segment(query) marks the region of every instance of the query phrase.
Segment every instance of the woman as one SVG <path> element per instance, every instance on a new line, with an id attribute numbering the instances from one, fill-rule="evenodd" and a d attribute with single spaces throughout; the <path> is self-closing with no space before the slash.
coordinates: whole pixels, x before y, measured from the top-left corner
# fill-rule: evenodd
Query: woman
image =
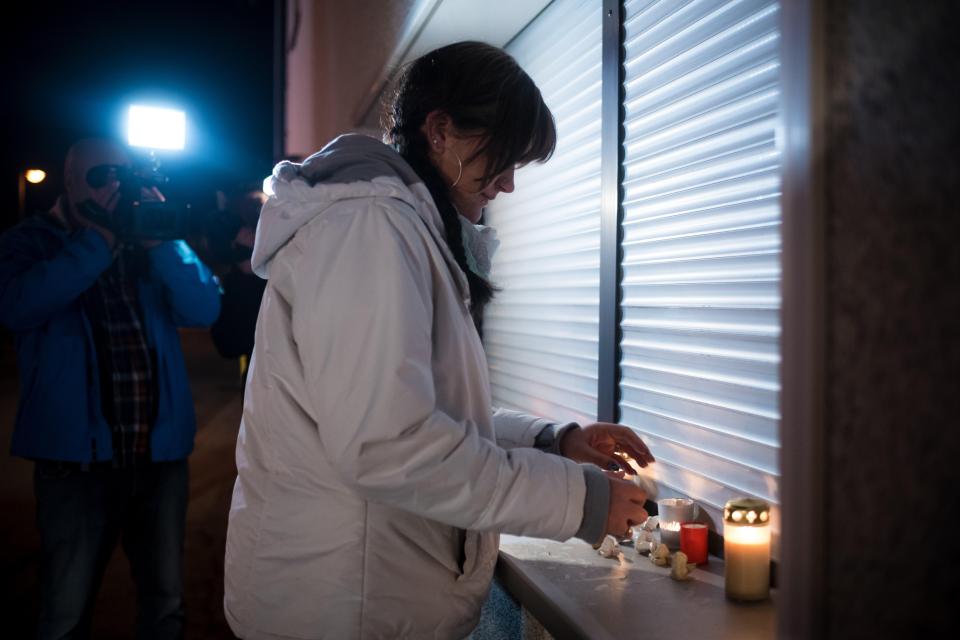
<path id="1" fill-rule="evenodd" d="M 491 46 L 466 42 L 443 47 L 413 62 L 400 80 L 392 108 L 387 145 L 363 136 L 342 136 L 300 165 L 282 163 L 274 170 L 272 193 L 262 212 L 253 258 L 254 271 L 269 279 L 262 305 L 237 452 L 238 472 L 227 539 L 225 612 L 233 630 L 243 638 L 464 638 L 474 628 L 492 576 L 500 531 L 565 540 L 573 535 L 595 544 L 608 532 L 621 535 L 644 518 L 644 493 L 629 481 L 605 475 L 598 465 L 623 464 L 622 452 L 644 466 L 654 458 L 630 430 L 611 424 L 562 427 L 511 411 L 492 411 L 484 352 L 474 323 L 494 291 L 463 239 L 498 192 L 513 192 L 514 167 L 549 158 L 555 144 L 555 124 L 535 85 L 510 56 Z"/>

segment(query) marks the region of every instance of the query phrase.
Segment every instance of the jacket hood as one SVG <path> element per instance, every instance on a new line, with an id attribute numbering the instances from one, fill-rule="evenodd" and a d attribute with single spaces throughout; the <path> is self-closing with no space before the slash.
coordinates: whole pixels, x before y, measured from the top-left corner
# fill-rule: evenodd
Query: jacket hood
<path id="1" fill-rule="evenodd" d="M 261 211 L 251 263 L 254 273 L 267 279 L 271 261 L 296 232 L 335 203 L 344 199 L 372 197 L 392 197 L 409 203 L 437 237 L 442 237 L 442 222 L 428 191 L 414 171 L 394 149 L 375 139 L 364 135 L 350 134 L 339 137 L 300 164 L 287 161 L 278 163 L 263 185 L 268 198 Z"/>

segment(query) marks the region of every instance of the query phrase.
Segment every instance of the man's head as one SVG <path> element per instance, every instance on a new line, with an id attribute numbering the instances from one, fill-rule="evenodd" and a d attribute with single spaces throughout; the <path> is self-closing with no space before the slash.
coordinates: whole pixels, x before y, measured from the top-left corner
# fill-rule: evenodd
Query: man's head
<path id="1" fill-rule="evenodd" d="M 256 228 L 263 205 L 267 198 L 263 191 L 259 189 L 251 189 L 249 190 L 235 193 L 228 198 L 227 205 L 227 209 L 239 218 L 243 226 L 252 228 Z"/>
<path id="2" fill-rule="evenodd" d="M 116 193 L 119 186 L 117 173 L 111 167 L 130 167 L 130 160 L 128 154 L 118 143 L 107 139 L 91 138 L 80 140 L 73 144 L 67 153 L 64 170 L 64 183 L 69 202 L 73 205 L 91 199 L 105 209 L 112 210 L 116 202 Z"/>

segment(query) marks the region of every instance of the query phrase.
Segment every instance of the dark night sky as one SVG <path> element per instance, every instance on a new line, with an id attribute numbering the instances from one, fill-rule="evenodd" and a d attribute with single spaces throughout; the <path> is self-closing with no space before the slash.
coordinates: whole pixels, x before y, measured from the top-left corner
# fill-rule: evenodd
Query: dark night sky
<path id="1" fill-rule="evenodd" d="M 64 152 L 73 140 L 90 135 L 121 136 L 125 108 L 133 100 L 174 103 L 188 113 L 187 151 L 161 157 L 171 181 L 166 194 L 189 199 L 199 206 L 218 188 L 262 179 L 272 167 L 273 0 L 223 0 L 219 2 L 154 1 L 132 2 L 35 2 L 30 7 L 8 10 L 4 20 L 6 96 L 1 229 L 16 222 L 17 171 L 32 165 L 48 171 L 47 184 L 31 188 L 27 209 L 47 209 L 59 192 Z"/>

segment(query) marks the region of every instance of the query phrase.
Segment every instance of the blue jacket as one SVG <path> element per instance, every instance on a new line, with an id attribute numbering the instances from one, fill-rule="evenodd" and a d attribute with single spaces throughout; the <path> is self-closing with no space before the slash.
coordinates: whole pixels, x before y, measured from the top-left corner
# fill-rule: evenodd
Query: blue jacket
<path id="1" fill-rule="evenodd" d="M 11 454 L 32 459 L 85 462 L 102 461 L 112 459 L 112 432 L 102 413 L 96 353 L 91 324 L 83 308 L 81 294 L 92 286 L 114 258 L 103 236 L 91 228 L 70 233 L 60 226 L 53 215 L 40 215 L 27 220 L 0 236 L 0 323 L 14 331 L 21 387 Z M 159 402 L 149 444 L 153 461 L 182 460 L 192 451 L 196 427 L 192 398 L 177 330 L 177 326 L 209 326 L 219 315 L 219 289 L 213 275 L 183 241 L 161 243 L 147 251 L 151 267 L 148 276 L 139 283 L 139 297 L 148 343 L 155 349 Z"/>

